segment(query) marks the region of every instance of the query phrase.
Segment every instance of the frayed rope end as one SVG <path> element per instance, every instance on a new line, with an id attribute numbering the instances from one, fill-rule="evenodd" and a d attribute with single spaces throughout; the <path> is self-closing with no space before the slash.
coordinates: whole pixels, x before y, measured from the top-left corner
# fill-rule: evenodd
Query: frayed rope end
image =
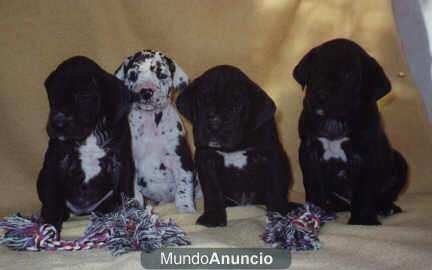
<path id="1" fill-rule="evenodd" d="M 191 245 L 190 241 L 186 239 L 186 233 L 171 219 L 162 220 L 154 211 L 152 207 L 140 208 L 135 200 L 123 201 L 123 206 L 117 211 L 103 215 L 92 215 L 91 224 L 87 231 L 91 231 L 103 225 L 110 232 L 110 236 L 105 245 L 110 249 L 113 255 L 120 255 L 129 251 L 138 250 L 146 252 L 150 252 L 156 249 L 169 246 L 176 246 Z"/>
<path id="2" fill-rule="evenodd" d="M 0 220 L 0 229 L 4 232 L 0 239 L 0 244 L 8 247 L 14 250 L 23 251 L 21 250 L 38 251 L 39 249 L 38 244 L 45 237 L 57 239 L 57 233 L 56 229 L 52 226 L 47 224 L 44 225 L 40 223 L 39 219 L 35 216 L 30 217 L 30 218 L 23 216 L 19 213 L 18 213 Z"/>
<path id="3" fill-rule="evenodd" d="M 0 238 L 0 244 L 15 250 L 37 251 L 42 250 L 82 250 L 100 247 L 106 247 L 111 251 L 113 255 L 120 255 L 130 251 L 143 250 L 141 251 L 149 252 L 159 248 L 170 246 L 176 246 L 189 245 L 192 243 L 186 238 L 186 234 L 172 219 L 162 220 L 158 216 L 150 206 L 144 208 L 140 208 L 138 203 L 134 200 L 123 199 L 122 205 L 118 210 L 104 215 L 92 214 L 90 223 L 81 239 L 71 241 L 59 240 L 58 233 L 54 226 L 47 224 L 41 224 L 40 220 L 36 217 L 27 218 L 19 214 L 13 215 L 0 220 L 0 229 L 5 232 Z"/>
<path id="4" fill-rule="evenodd" d="M 268 212 L 267 217 L 267 224 L 264 233 L 260 236 L 264 242 L 275 248 L 281 248 L 295 251 L 312 250 L 318 250 L 320 247 L 320 242 L 318 237 L 321 225 L 323 225 L 329 221 L 334 220 L 336 217 L 335 213 L 326 211 L 310 203 L 306 203 L 305 205 L 297 208 L 284 216 L 276 212 Z"/>

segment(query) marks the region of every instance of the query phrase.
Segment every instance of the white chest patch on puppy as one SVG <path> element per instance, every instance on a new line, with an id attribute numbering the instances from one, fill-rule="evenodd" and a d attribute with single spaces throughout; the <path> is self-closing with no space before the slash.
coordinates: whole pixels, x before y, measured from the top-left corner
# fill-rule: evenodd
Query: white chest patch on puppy
<path id="1" fill-rule="evenodd" d="M 97 139 L 92 133 L 85 141 L 83 145 L 80 146 L 78 150 L 79 152 L 79 158 L 81 161 L 81 167 L 84 173 L 85 177 L 84 182 L 87 183 L 94 177 L 100 173 L 101 171 L 99 160 L 105 156 L 106 152 L 97 144 Z"/>
<path id="2" fill-rule="evenodd" d="M 220 151 L 216 152 L 221 155 L 224 159 L 224 166 L 227 167 L 234 167 L 239 169 L 243 169 L 247 164 L 247 159 L 246 150 L 241 150 L 243 151 L 230 152 L 228 153 Z"/>
<path id="3" fill-rule="evenodd" d="M 335 140 L 329 140 L 326 138 L 322 137 L 318 137 L 318 139 L 321 143 L 323 147 L 324 150 L 323 159 L 327 161 L 333 158 L 334 159 L 339 159 L 345 162 L 347 161 L 347 157 L 343 149 L 342 148 L 342 143 L 349 140 L 349 138 L 345 137 Z"/>

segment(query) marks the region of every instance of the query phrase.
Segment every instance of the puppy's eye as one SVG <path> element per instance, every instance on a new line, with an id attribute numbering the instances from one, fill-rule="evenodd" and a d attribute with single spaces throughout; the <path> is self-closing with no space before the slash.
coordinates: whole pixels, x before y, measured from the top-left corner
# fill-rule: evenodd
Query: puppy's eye
<path id="1" fill-rule="evenodd" d="M 134 81 L 136 81 L 138 76 L 137 72 L 133 71 L 132 70 L 129 74 L 129 80 Z"/>

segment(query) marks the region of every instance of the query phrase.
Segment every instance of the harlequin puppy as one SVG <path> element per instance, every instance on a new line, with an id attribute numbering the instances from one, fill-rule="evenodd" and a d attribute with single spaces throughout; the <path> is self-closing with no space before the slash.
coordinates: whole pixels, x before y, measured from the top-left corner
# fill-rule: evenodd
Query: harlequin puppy
<path id="1" fill-rule="evenodd" d="M 237 68 L 225 65 L 211 68 L 195 80 L 179 96 L 177 100 L 177 106 L 180 112 L 192 122 L 195 145 L 196 144 L 195 161 L 200 183 L 204 194 L 204 212 L 196 222 L 207 227 L 227 225 L 226 206 L 250 204 L 265 204 L 268 211 L 275 211 L 285 214 L 289 211 L 288 197 L 288 190 L 292 180 L 290 165 L 288 158 L 279 140 L 274 117 L 276 108 L 274 103 L 262 89 Z"/>
<path id="2" fill-rule="evenodd" d="M 299 154 L 307 200 L 325 208 L 340 211 L 351 210 L 350 224 L 373 225 L 380 224 L 377 215 L 387 216 L 402 211 L 394 203 L 407 180 L 408 168 L 406 161 L 399 152 L 392 148 L 382 126 L 377 101 L 391 91 L 391 85 L 381 66 L 358 45 L 350 40 L 336 39 L 325 43 L 309 51 L 294 69 L 293 76 L 305 91 L 302 111 L 299 123 L 299 130 L 301 141 Z"/>
<path id="3" fill-rule="evenodd" d="M 156 202 L 171 202 L 175 200 L 177 212 L 195 212 L 194 195 L 194 177 L 192 157 L 185 138 L 185 130 L 182 122 L 171 102 L 172 91 L 176 88 L 184 88 L 188 82 L 188 78 L 184 71 L 171 59 L 160 52 L 151 50 L 144 50 L 126 58 L 114 74 L 122 80 L 134 97 L 131 111 L 129 115 L 129 122 L 131 130 L 133 155 L 136 169 L 135 180 L 135 197 L 143 205 L 145 201 Z"/>
<path id="4" fill-rule="evenodd" d="M 81 56 L 77 56 L 69 59 L 60 64 L 49 76 L 45 82 L 50 108 L 47 130 L 50 139 L 43 166 L 37 182 L 38 195 L 42 204 L 41 216 L 44 221 L 53 225 L 60 231 L 63 220 L 67 219 L 70 213 L 80 215 L 92 212 L 107 212 L 120 204 L 122 192 L 127 196 L 132 196 L 134 169 L 130 144 L 130 135 L 127 117 L 130 99 L 127 91 L 121 81 L 101 69 L 96 63 L 89 59 Z"/>

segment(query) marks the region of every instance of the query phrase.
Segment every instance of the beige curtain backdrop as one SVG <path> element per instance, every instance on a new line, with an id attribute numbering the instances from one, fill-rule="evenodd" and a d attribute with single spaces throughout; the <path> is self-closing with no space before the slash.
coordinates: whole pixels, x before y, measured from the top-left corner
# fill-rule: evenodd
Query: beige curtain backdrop
<path id="1" fill-rule="evenodd" d="M 431 228 L 429 195 L 432 191 L 430 159 L 432 154 L 431 129 L 427 122 L 422 102 L 410 76 L 402 56 L 397 33 L 395 29 L 390 0 L 303 0 L 193 0 L 173 1 L 167 0 L 149 1 L 127 0 L 122 1 L 100 0 L 89 1 L 81 0 L 27 0 L 0 0 L 0 212 L 1 216 L 18 211 L 26 213 L 39 211 L 39 204 L 36 193 L 36 180 L 47 145 L 45 127 L 48 111 L 48 104 L 43 83 L 48 74 L 62 61 L 74 55 L 86 55 L 112 73 L 125 57 L 139 50 L 149 48 L 161 50 L 176 60 L 193 79 L 212 66 L 226 64 L 238 66 L 267 91 L 278 105 L 277 118 L 281 139 L 290 157 L 295 176 L 294 199 L 303 200 L 302 179 L 298 164 L 297 152 L 299 144 L 297 123 L 301 108 L 302 92 L 291 75 L 293 67 L 309 49 L 327 40 L 338 37 L 350 38 L 358 42 L 381 63 L 392 82 L 393 92 L 379 103 L 390 142 L 408 158 L 411 170 L 410 185 L 401 202 L 402 208 L 409 208 L 419 202 L 423 210 L 418 213 L 421 228 Z M 298 255 L 297 268 L 305 268 L 307 261 L 312 268 L 324 265 L 332 269 L 338 268 L 331 263 L 338 262 L 346 269 L 343 259 L 334 259 L 338 252 L 348 253 L 346 246 L 353 241 L 342 238 L 335 248 L 338 232 L 352 232 L 354 227 L 343 225 L 346 219 L 335 225 L 328 225 L 330 236 L 323 235 L 329 248 L 314 254 L 323 258 L 323 264 L 312 263 L 304 253 Z M 256 227 L 247 234 L 228 235 L 222 230 L 209 230 L 205 237 L 194 236 L 199 244 L 225 237 L 229 242 L 243 236 L 237 243 L 247 244 L 244 239 L 255 238 L 264 226 L 264 214 L 260 212 L 259 222 L 253 221 Z M 420 257 L 399 258 L 400 250 L 390 252 L 382 266 L 402 267 L 404 262 L 414 260 L 424 266 L 428 258 L 420 256 L 424 250 L 418 251 L 414 247 L 411 251 Z M 378 270 L 374 262 L 381 260 L 377 257 L 387 246 L 377 253 L 365 254 L 353 247 L 350 254 L 365 255 L 357 269 L 365 269 L 364 263 Z M 425 232 L 412 239 L 406 236 L 406 241 L 418 241 L 428 247 L 432 240 Z M 357 229 L 360 238 L 372 232 L 368 229 Z M 240 217 L 242 211 L 229 212 L 232 218 Z M 36 254 L 28 262 L 40 262 Z M 16 260 L 4 260 L 9 268 Z M 410 216 L 404 224 L 412 224 L 414 219 Z M 177 216 L 181 223 L 187 217 Z M 186 223 L 193 224 L 196 215 Z M 399 237 L 390 233 L 388 239 Z M 384 225 L 378 235 L 383 235 Z M 398 76 L 401 72 L 407 76 Z"/>

